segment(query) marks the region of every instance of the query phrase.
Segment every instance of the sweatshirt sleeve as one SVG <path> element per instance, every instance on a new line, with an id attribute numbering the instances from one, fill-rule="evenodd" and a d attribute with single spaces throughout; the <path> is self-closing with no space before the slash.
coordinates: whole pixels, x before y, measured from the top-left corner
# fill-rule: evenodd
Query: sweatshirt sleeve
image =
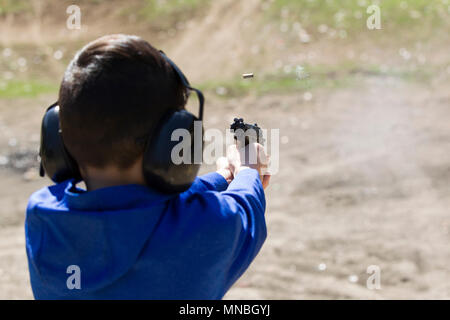
<path id="1" fill-rule="evenodd" d="M 209 191 L 207 190 L 216 191 L 222 191 L 226 190 L 228 186 L 228 182 L 226 180 L 223 176 L 216 172 L 212 172 L 201 176 L 198 176 L 188 191 L 191 193 L 201 191 Z"/>
<path id="2" fill-rule="evenodd" d="M 253 169 L 247 169 L 240 172 L 230 184 L 227 190 L 221 193 L 221 195 L 226 203 L 227 214 L 238 219 L 241 227 L 236 229 L 236 235 L 239 235 L 239 240 L 236 244 L 234 249 L 234 259 L 229 270 L 229 275 L 230 287 L 245 271 L 256 256 L 261 248 L 267 236 L 266 221 L 264 216 L 266 205 L 264 190 L 258 172 Z"/>
<path id="3" fill-rule="evenodd" d="M 205 246 L 204 251 L 214 250 L 214 262 L 220 261 L 221 269 L 220 273 L 224 275 L 224 289 L 228 290 L 232 285 L 245 271 L 258 253 L 266 238 L 267 232 L 264 214 L 266 205 L 263 187 L 257 171 L 253 169 L 245 169 L 238 174 L 225 191 L 220 192 L 212 191 L 194 193 L 185 199 L 185 204 L 190 216 L 195 221 L 196 229 L 202 233 L 202 246 Z"/>

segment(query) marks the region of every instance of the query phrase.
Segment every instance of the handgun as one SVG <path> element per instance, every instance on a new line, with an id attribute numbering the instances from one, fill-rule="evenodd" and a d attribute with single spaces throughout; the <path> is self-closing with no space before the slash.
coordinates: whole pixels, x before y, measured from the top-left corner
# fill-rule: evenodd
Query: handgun
<path id="1" fill-rule="evenodd" d="M 231 124 L 230 128 L 234 134 L 234 138 L 238 143 L 242 143 L 244 140 L 244 146 L 248 145 L 251 142 L 256 142 L 263 145 L 265 141 L 263 136 L 263 132 L 261 128 L 256 123 L 252 125 L 252 124 L 245 123 L 243 118 L 235 118 L 233 123 Z"/>

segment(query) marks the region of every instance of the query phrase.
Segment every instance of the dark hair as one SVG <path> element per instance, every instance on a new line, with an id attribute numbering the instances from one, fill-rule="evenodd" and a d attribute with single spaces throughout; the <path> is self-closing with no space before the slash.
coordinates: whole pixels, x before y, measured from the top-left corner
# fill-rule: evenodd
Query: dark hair
<path id="1" fill-rule="evenodd" d="M 171 110 L 179 110 L 185 107 L 188 93 L 173 69 L 153 46 L 137 36 L 121 35 L 107 35 L 88 44 L 76 54 L 66 70 L 59 92 L 60 120 L 63 139 L 67 149 L 78 164 L 99 167 L 114 165 L 124 169 L 134 164 L 145 148 L 145 138 L 151 136 L 161 118 Z"/>

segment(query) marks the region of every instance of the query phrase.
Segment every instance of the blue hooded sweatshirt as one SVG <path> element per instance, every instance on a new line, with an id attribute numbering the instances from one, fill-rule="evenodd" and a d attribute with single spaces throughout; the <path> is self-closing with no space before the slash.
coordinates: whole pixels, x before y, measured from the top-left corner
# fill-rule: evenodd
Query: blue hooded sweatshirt
<path id="1" fill-rule="evenodd" d="M 220 299 L 248 267 L 260 249 L 266 237 L 265 213 L 265 196 L 257 170 L 247 169 L 240 172 L 229 185 L 221 175 L 212 173 L 197 178 L 188 191 L 177 195 L 165 195 L 141 185 L 127 185 L 104 188 L 88 192 L 77 187 L 72 179 L 37 191 L 29 199 L 25 225 L 26 245 L 32 289 L 35 299 Z"/>

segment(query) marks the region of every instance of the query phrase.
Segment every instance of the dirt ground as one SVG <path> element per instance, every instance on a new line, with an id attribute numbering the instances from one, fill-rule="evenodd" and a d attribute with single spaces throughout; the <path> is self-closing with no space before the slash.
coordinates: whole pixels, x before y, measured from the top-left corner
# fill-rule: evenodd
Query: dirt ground
<path id="1" fill-rule="evenodd" d="M 247 97 L 239 101 L 211 99 L 206 110 L 206 127 L 226 127 L 236 114 L 270 128 L 280 128 L 284 143 L 280 144 L 280 171 L 273 178 L 267 193 L 267 210 L 268 238 L 261 252 L 248 271 L 227 294 L 227 299 L 391 299 L 450 298 L 449 240 L 450 222 L 449 212 L 450 204 L 450 148 L 450 92 L 446 83 L 427 86 L 403 82 L 394 78 L 364 76 L 358 86 L 329 92 L 319 92 L 307 103 L 301 95 Z M 0 235 L 0 299 L 27 299 L 32 297 L 28 280 L 23 230 L 24 212 L 28 195 L 48 182 L 16 170 L 4 168 L 0 171 L 0 216 L 2 227 Z M 25 144 L 36 145 L 34 133 L 39 130 L 39 116 L 51 97 L 44 97 L 25 107 L 15 100 L 14 108 L 2 101 L 0 122 L 4 130 Z M 368 265 L 378 265 L 381 270 L 381 290 L 369 290 L 366 286 Z M 2 135 L 2 146 L 6 145 L 6 135 Z"/>

